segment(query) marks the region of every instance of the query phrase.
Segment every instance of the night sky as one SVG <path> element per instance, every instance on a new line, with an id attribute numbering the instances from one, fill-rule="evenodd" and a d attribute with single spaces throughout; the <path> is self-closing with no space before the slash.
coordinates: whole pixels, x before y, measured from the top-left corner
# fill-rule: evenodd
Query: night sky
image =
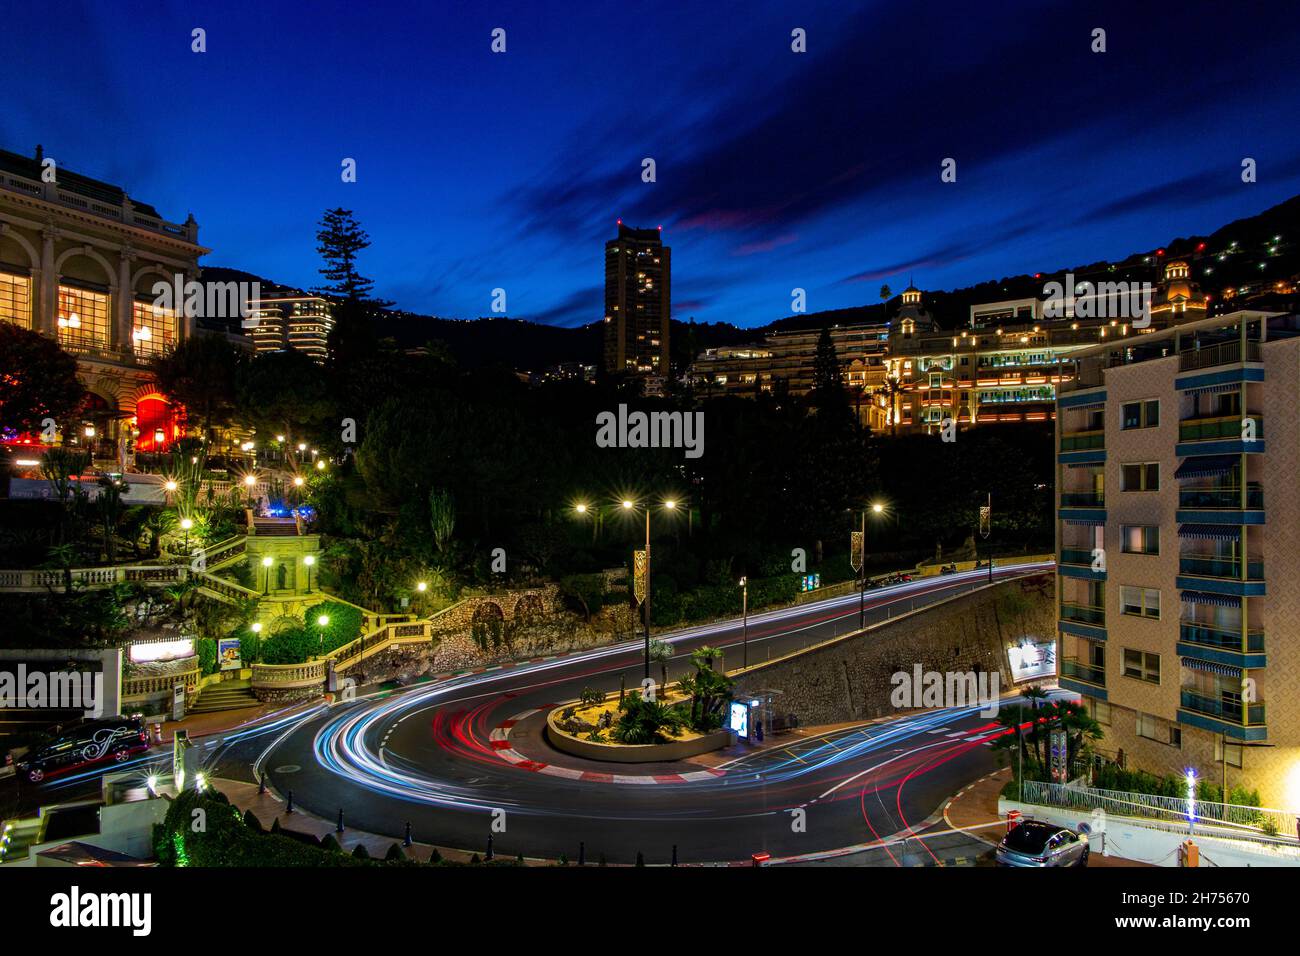
<path id="1" fill-rule="evenodd" d="M 994 2 L 798 3 L 282 2 L 160 3 L 57 3 L 57 13 L 6 14 L 0 40 L 0 147 L 29 154 L 38 142 L 63 166 L 113 182 L 178 222 L 193 211 L 210 264 L 241 268 L 291 285 L 316 285 L 315 223 L 325 207 L 351 207 L 374 238 L 360 266 L 399 307 L 450 317 L 489 315 L 492 288 L 506 288 L 510 315 L 565 326 L 601 317 L 603 246 L 619 217 L 636 226 L 661 226 L 673 252 L 673 316 L 757 326 L 790 313 L 790 289 L 805 287 L 810 311 L 876 302 L 881 283 L 936 289 L 1127 255 L 1252 214 L 1299 192 L 1300 20 L 1289 5 Z M 342 158 L 357 159 L 358 183 L 340 182 Z M 1258 183 L 1241 183 L 1242 158 L 1258 160 Z M 207 29 L 207 53 L 190 52 L 192 28 Z M 1107 53 L 1090 52 L 1092 28 L 1107 29 Z M 939 182 L 944 157 L 957 159 L 957 183 Z M 790 52 L 794 27 L 807 29 L 807 54 Z M 489 51 L 494 27 L 507 30 L 507 53 Z M 642 158 L 656 159 L 658 182 L 641 182 Z"/>

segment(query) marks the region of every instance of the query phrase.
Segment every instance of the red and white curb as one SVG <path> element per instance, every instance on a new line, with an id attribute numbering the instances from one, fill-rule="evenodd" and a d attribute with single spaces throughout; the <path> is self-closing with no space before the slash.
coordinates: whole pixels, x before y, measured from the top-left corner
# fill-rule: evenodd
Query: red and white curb
<path id="1" fill-rule="evenodd" d="M 531 760 L 512 748 L 509 739 L 510 732 L 519 722 L 551 708 L 534 708 L 519 713 L 504 721 L 491 731 L 489 742 L 496 755 L 511 764 L 521 769 L 577 781 L 623 785 L 653 785 L 676 784 L 709 781 L 725 775 L 725 770 L 710 769 L 681 773 L 650 775 L 633 775 L 579 770 Z"/>

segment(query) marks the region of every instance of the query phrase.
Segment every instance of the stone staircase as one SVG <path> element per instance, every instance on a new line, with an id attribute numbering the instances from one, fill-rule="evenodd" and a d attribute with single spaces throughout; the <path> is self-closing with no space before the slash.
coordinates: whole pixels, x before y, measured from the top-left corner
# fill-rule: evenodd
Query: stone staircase
<path id="1" fill-rule="evenodd" d="M 253 520 L 253 528 L 255 536 L 259 537 L 268 536 L 298 536 L 298 527 L 294 518 L 272 518 L 258 517 Z"/>
<path id="2" fill-rule="evenodd" d="M 250 680 L 234 680 L 210 684 L 201 689 L 193 704 L 188 709 L 189 714 L 209 713 L 256 706 L 260 703 L 252 692 Z"/>

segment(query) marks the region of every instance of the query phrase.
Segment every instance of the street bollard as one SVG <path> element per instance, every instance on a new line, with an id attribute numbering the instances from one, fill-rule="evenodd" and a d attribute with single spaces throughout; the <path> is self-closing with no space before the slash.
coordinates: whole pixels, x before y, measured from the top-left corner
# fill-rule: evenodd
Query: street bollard
<path id="1" fill-rule="evenodd" d="M 410 847 L 412 844 L 412 826 L 410 822 L 405 823 L 405 833 L 403 843 L 403 847 Z"/>
<path id="2" fill-rule="evenodd" d="M 267 794 L 266 777 L 267 775 L 265 771 L 260 775 L 258 794 L 263 795 Z"/>
<path id="3" fill-rule="evenodd" d="M 675 868 L 678 864 L 678 848 L 676 844 L 672 845 L 672 860 L 671 865 Z"/>
<path id="4" fill-rule="evenodd" d="M 494 854 L 493 837 L 491 833 L 488 834 L 487 846 L 485 856 L 485 861 L 490 861 L 494 859 Z"/>
<path id="5" fill-rule="evenodd" d="M 287 802 L 286 813 L 291 815 L 294 811 L 294 794 L 293 790 L 289 790 L 287 796 Z"/>
<path id="6" fill-rule="evenodd" d="M 578 865 L 581 866 L 585 865 L 585 842 L 580 841 L 578 860 Z"/>
<path id="7" fill-rule="evenodd" d="M 338 812 L 338 819 L 336 832 L 341 833 L 345 832 L 344 819 L 344 812 L 341 807 Z"/>

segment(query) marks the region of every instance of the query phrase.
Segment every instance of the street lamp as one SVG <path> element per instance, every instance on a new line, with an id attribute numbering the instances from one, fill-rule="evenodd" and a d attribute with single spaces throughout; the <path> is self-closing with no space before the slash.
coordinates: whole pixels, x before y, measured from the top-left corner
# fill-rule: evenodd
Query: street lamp
<path id="1" fill-rule="evenodd" d="M 188 543 L 189 541 L 189 532 L 193 526 L 193 520 L 189 518 L 183 518 L 180 523 L 181 528 L 185 532 L 184 545 L 185 551 L 188 555 L 189 551 Z"/>
<path id="2" fill-rule="evenodd" d="M 419 581 L 416 586 L 417 591 L 421 593 L 426 592 L 428 587 L 427 582 L 423 581 Z"/>
<path id="3" fill-rule="evenodd" d="M 742 646 L 743 648 L 743 666 L 748 667 L 747 646 L 748 633 L 747 614 L 747 576 L 741 576 L 739 583 L 742 590 L 742 610 L 743 632 Z"/>
<path id="4" fill-rule="evenodd" d="M 308 554 L 303 559 L 306 568 L 307 580 L 306 594 L 311 594 L 311 569 L 315 562 L 315 556 Z"/>
<path id="5" fill-rule="evenodd" d="M 859 630 L 863 629 L 865 625 L 865 586 L 867 577 L 866 564 L 866 520 L 867 510 L 863 510 L 861 526 L 862 548 L 862 574 L 860 584 L 860 597 Z M 873 515 L 883 515 L 885 508 L 882 502 L 871 503 L 870 510 Z"/>
<path id="6" fill-rule="evenodd" d="M 255 474 L 250 473 L 244 476 L 244 483 L 247 489 L 248 499 L 248 505 L 251 509 L 252 505 L 253 488 L 255 485 L 257 480 Z"/>
<path id="7" fill-rule="evenodd" d="M 260 634 L 262 630 L 262 626 L 261 622 L 255 621 L 250 626 L 250 630 L 254 636 L 260 638 Z M 258 639 L 257 646 L 257 652 L 256 659 L 260 662 L 261 656 L 261 643 Z"/>
<path id="8" fill-rule="evenodd" d="M 265 578 L 264 595 L 269 595 L 269 579 L 271 566 L 273 565 L 274 561 L 273 557 L 268 555 L 262 559 L 262 564 L 265 569 Z"/>
<path id="9" fill-rule="evenodd" d="M 325 614 L 320 614 L 317 619 L 317 623 L 320 629 L 319 636 L 319 652 L 318 656 L 323 656 L 323 646 L 324 630 L 329 624 L 330 620 L 329 616 Z"/>
<path id="10" fill-rule="evenodd" d="M 651 581 L 650 524 L 651 506 L 645 505 L 645 593 L 642 605 L 644 620 L 644 678 L 649 679 L 650 673 Z M 621 503 L 624 510 L 630 512 L 636 508 L 636 503 L 630 499 L 623 499 Z M 663 501 L 663 507 L 670 511 L 675 510 L 677 503 L 673 498 Z"/>

